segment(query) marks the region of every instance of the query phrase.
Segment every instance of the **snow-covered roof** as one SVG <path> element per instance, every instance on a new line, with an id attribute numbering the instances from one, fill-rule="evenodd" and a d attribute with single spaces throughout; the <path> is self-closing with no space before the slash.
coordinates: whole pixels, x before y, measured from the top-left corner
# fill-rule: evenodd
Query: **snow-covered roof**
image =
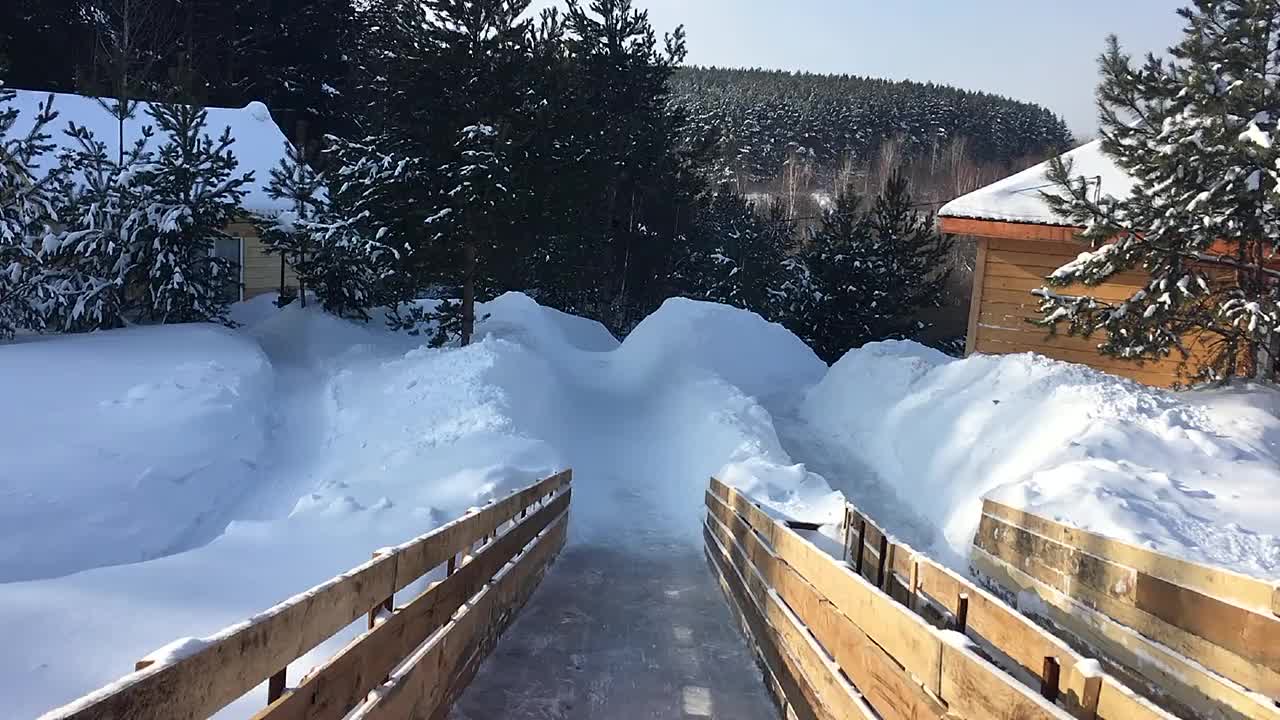
<path id="1" fill-rule="evenodd" d="M 1054 191 L 1047 177 L 1049 161 L 1026 170 L 956 199 L 942 207 L 938 214 L 943 217 L 961 218 L 1050 225 L 1061 225 L 1065 222 L 1054 214 L 1041 193 Z M 1073 176 L 1083 177 L 1103 194 L 1121 198 L 1127 197 L 1132 190 L 1134 179 L 1103 153 L 1100 141 L 1094 141 L 1062 155 L 1070 162 Z"/>
<path id="2" fill-rule="evenodd" d="M 261 102 L 253 102 L 242 108 L 208 108 L 207 134 L 216 139 L 228 126 L 235 141 L 231 148 L 239 163 L 238 173 L 252 172 L 254 177 L 244 201 L 244 208 L 251 213 L 270 216 L 289 208 L 287 201 L 275 200 L 267 196 L 266 187 L 270 180 L 270 172 L 286 154 L 287 138 L 273 120 L 269 109 Z M 52 136 L 51 141 L 61 148 L 75 147 L 75 143 L 63 132 L 71 121 L 92 131 L 98 141 L 105 143 L 110 155 L 119 151 L 119 131 L 117 121 L 95 98 L 55 92 L 53 107 L 59 117 L 45 130 Z M 16 90 L 16 96 L 10 105 L 21 112 L 13 132 L 23 134 L 30 130 L 39 107 L 49 96 L 49 92 Z M 142 128 L 156 125 L 147 111 L 147 103 L 140 103 L 134 117 L 126 121 L 124 136 L 126 147 L 131 147 L 142 135 Z M 44 156 L 40 165 L 47 169 L 57 163 L 55 152 Z M 148 148 L 155 150 L 165 141 L 158 133 L 149 140 Z"/>

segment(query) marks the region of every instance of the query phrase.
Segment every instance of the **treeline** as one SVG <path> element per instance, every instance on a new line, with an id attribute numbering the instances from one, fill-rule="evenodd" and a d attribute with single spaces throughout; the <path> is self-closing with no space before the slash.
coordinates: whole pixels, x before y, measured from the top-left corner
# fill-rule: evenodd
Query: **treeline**
<path id="1" fill-rule="evenodd" d="M 1073 139 L 1064 121 L 1046 108 L 990 94 L 929 83 L 886 80 L 846 75 L 825 75 L 761 70 L 684 67 L 674 75 L 674 98 L 691 116 L 710 118 L 724 133 L 722 161 L 747 184 L 773 178 L 790 158 L 799 152 L 829 178 L 847 163 L 862 164 L 875 157 L 886 139 L 897 138 L 906 157 L 934 153 L 963 137 L 973 162 L 983 165 L 1004 164 L 1066 150 Z"/>
<path id="2" fill-rule="evenodd" d="M 743 306 L 791 328 L 830 360 L 868 340 L 915 336 L 926 328 L 918 313 L 940 304 L 949 249 L 914 200 L 901 162 L 888 167 L 875 188 L 846 177 L 819 223 L 798 222 L 794 212 L 767 197 L 749 201 L 722 173 L 735 130 L 675 99 L 686 48 L 682 30 L 661 37 L 629 0 L 569 1 L 566 12 L 529 13 L 529 0 L 388 0 L 279 3 L 148 0 L 21 0 L 20 26 L 0 45 L 15 85 L 89 92 L 99 82 L 121 115 L 138 97 L 237 105 L 261 96 L 317 128 L 265 183 L 294 210 L 260 221 L 265 241 L 297 270 L 301 286 L 334 314 L 369 319 L 381 307 L 393 328 L 468 342 L 475 332 L 474 303 L 507 290 L 524 290 L 551 307 L 596 319 L 623 335 L 668 297 L 682 295 Z M 240 185 L 203 210 L 167 200 L 190 197 L 184 186 L 151 174 L 154 157 L 105 157 L 89 142 L 85 158 L 63 157 L 66 178 L 92 157 L 101 199 L 42 182 L 40 197 L 4 192 L 30 183 L 34 139 L 7 138 L 0 169 L 0 218 L 7 218 L 0 261 L 14 281 L 0 291 L 15 329 L 49 327 L 30 320 L 52 306 L 83 308 L 94 286 L 135 306 L 140 284 L 156 293 L 182 289 L 181 313 L 142 303 L 156 321 L 222 318 L 225 308 L 216 291 L 226 267 L 205 260 L 221 223 L 236 211 Z M 29 54 L 29 46 L 52 41 L 62 5 L 79 7 L 96 49 L 80 60 Z M 164 130 L 175 167 L 202 155 L 191 139 L 200 117 Z M 214 143 L 217 175 L 179 180 L 223 186 L 236 175 L 232 144 Z M 76 310 L 70 331 L 119 326 L 124 314 L 109 308 L 94 315 Z M 181 267 L 139 265 L 154 259 L 147 239 L 162 235 L 167 257 L 185 258 Z M 200 56 L 214 37 L 254 52 Z M 66 266 L 82 269 L 80 285 L 48 286 Z M 288 25 L 289 41 L 277 46 L 257 24 Z M 147 12 L 169 19 L 145 33 Z M 67 208 L 82 208 L 78 225 L 66 221 Z M 129 247 L 136 255 L 101 255 Z"/>

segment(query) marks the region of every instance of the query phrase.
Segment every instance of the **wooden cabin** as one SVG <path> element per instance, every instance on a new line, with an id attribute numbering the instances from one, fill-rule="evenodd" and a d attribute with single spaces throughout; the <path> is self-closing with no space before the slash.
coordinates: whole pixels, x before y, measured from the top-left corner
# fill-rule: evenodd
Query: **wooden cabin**
<path id="1" fill-rule="evenodd" d="M 1178 354 L 1159 361 L 1123 360 L 1102 355 L 1098 350 L 1099 338 L 1068 337 L 1062 328 L 1057 335 L 1029 321 L 1040 319 L 1039 300 L 1031 292 L 1047 285 L 1046 276 L 1090 248 L 1076 237 L 1082 229 L 1063 224 L 1045 202 L 1042 193 L 1052 189 L 1046 176 L 1048 163 L 1036 166 L 948 203 L 938 212 L 943 233 L 975 237 L 978 246 L 969 316 L 966 353 L 998 354 L 1030 352 L 1065 361 L 1084 364 L 1154 386 L 1167 387 L 1178 382 L 1182 361 Z M 1123 198 L 1131 192 L 1135 181 L 1103 154 L 1097 141 L 1065 154 L 1072 163 L 1073 174 L 1084 177 L 1098 193 Z M 1097 287 L 1056 290 L 1064 294 L 1088 295 L 1109 300 L 1124 300 L 1146 285 L 1150 277 L 1144 273 L 1124 273 Z"/>
<path id="2" fill-rule="evenodd" d="M 279 290 L 282 284 L 297 288 L 297 277 L 278 255 L 267 254 L 254 221 L 272 218 L 289 209 L 286 201 L 270 198 L 266 191 L 272 172 L 285 157 L 289 141 L 273 120 L 268 107 L 254 101 L 243 108 L 207 108 L 207 133 L 214 138 L 229 127 L 235 142 L 231 148 L 239 163 L 238 173 L 253 172 L 253 178 L 242 204 L 246 215 L 226 227 L 226 236 L 215 243 L 214 254 L 231 260 L 239 266 L 239 281 L 228 285 L 229 300 L 243 300 Z M 122 138 L 117 120 L 103 105 L 113 101 L 72 94 L 53 93 L 53 109 L 59 115 L 46 130 L 56 151 L 45 156 L 44 164 L 54 164 L 57 151 L 74 149 L 73 142 L 64 132 L 69 121 L 89 129 L 110 155 L 117 153 Z M 50 97 L 50 92 L 17 90 L 12 104 L 20 113 L 16 132 L 25 132 L 34 120 L 38 107 Z M 154 124 L 147 112 L 147 103 L 140 103 L 133 117 L 125 121 L 123 141 L 128 148 L 143 137 L 143 127 Z M 164 139 L 154 135 L 148 142 L 149 149 L 155 150 Z"/>

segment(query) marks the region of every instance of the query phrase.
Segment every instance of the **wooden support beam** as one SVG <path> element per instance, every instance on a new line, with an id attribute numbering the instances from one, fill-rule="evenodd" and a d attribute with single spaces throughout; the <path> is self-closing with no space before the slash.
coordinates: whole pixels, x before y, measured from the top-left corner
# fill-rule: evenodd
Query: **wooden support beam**
<path id="1" fill-rule="evenodd" d="M 969 603 L 969 593 L 963 592 L 959 594 L 957 602 L 957 609 L 955 615 L 955 631 L 963 634 L 967 631 Z"/>
<path id="2" fill-rule="evenodd" d="M 1056 657 L 1045 657 L 1041 677 L 1041 683 L 1040 692 L 1042 696 L 1050 702 L 1057 702 L 1059 695 L 1060 671 L 1060 665 Z"/>
<path id="3" fill-rule="evenodd" d="M 269 705 L 277 701 L 285 692 L 287 680 L 287 667 L 270 677 L 268 683 L 267 703 Z"/>

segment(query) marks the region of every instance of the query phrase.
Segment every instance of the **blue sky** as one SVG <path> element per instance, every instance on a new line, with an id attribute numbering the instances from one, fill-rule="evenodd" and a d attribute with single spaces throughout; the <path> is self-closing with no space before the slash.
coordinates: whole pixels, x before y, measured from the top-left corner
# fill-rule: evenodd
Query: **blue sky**
<path id="1" fill-rule="evenodd" d="M 852 74 L 936 82 L 987 91 L 1044 104 L 1066 118 L 1076 133 L 1091 133 L 1096 127 L 1093 95 L 1097 82 L 1096 59 L 1109 32 L 1118 34 L 1126 48 L 1137 55 L 1153 50 L 1162 51 L 1177 41 L 1182 24 L 1174 9 L 1190 3 L 1172 0 L 788 0 L 635 0 L 636 6 L 647 9 L 660 34 L 682 23 L 688 29 L 691 63 Z M 561 5 L 563 0 L 534 0 L 537 6 Z"/>

